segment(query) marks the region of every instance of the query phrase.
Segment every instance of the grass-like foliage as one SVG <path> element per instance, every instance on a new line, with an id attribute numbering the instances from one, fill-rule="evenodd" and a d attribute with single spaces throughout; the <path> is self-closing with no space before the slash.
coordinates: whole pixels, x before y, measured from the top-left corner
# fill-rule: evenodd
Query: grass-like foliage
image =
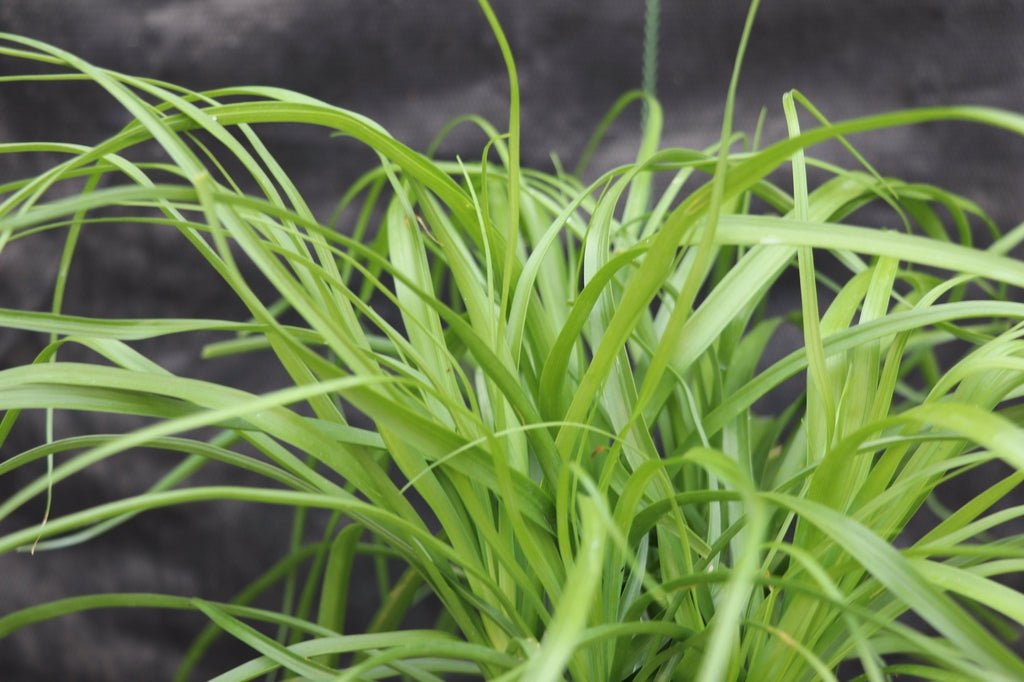
<path id="1" fill-rule="evenodd" d="M 249 644 L 254 658 L 217 679 L 247 681 L 271 672 L 307 680 L 444 679 L 458 674 L 501 680 L 830 680 L 841 674 L 875 682 L 903 674 L 931 680 L 1024 680 L 1024 662 L 1012 647 L 1024 618 L 1024 597 L 1004 583 L 1024 569 L 1024 537 L 1008 531 L 1024 510 L 1006 504 L 1023 475 L 1024 305 L 1012 300 L 1024 283 L 1024 265 L 1008 255 L 1024 236 L 1024 225 L 1002 233 L 973 202 L 932 186 L 882 177 L 852 147 L 853 135 L 925 122 L 966 121 L 1024 135 L 1024 116 L 981 107 L 927 108 L 831 123 L 797 92 L 782 98 L 789 136 L 767 145 L 731 130 L 738 66 L 729 91 L 720 141 L 704 150 L 661 148 L 659 105 L 637 93 L 622 98 L 607 123 L 632 102 L 646 101 L 645 128 L 637 159 L 584 185 L 576 173 L 520 167 L 518 97 L 512 54 L 486 1 L 479 0 L 509 66 L 511 102 L 506 132 L 468 117 L 491 140 L 477 159 L 442 160 L 411 150 L 366 117 L 281 89 L 248 87 L 203 92 L 105 70 L 49 45 L 13 35 L 0 35 L 3 58 L 36 63 L 23 79 L 90 80 L 123 105 L 133 121 L 100 144 L 4 143 L 0 153 L 62 155 L 48 171 L 0 185 L 0 245 L 57 230 L 67 236 L 51 312 L 0 309 L 0 327 L 42 333 L 37 362 L 0 371 L 1 442 L 28 409 L 58 420 L 64 410 L 144 416 L 137 431 L 55 437 L 0 460 L 0 474 L 31 466 L 40 477 L 0 503 L 0 520 L 26 505 L 40 505 L 61 481 L 141 447 L 180 453 L 181 461 L 153 488 L 0 535 L 0 551 L 53 550 L 97 536 L 147 511 L 172 505 L 237 501 L 283 507 L 298 515 L 292 551 L 232 604 L 155 593 L 77 596 L 0 616 L 0 636 L 65 613 L 115 607 L 194 609 L 210 618 L 179 671 L 184 680 L 218 634 Z M 62 313 L 63 290 L 79 234 L 115 220 L 181 233 L 252 315 L 238 320 L 84 318 Z M 316 216 L 259 137 L 260 123 L 302 123 L 358 140 L 380 161 L 348 190 L 334 216 Z M 249 353 L 284 370 L 291 383 L 263 395 L 171 373 L 140 353 L 136 342 L 170 334 L 208 356 Z M 353 561 L 402 561 L 406 571 L 381 585 L 384 597 L 367 632 L 344 632 Z M 997 482 L 951 511 L 930 503 L 934 491 L 982 467 L 1001 473 Z M 194 486 L 192 475 L 210 462 L 260 475 L 263 486 Z M 402 629 L 409 608 L 430 593 L 443 605 L 435 630 Z M 765 356 L 775 332 L 787 324 L 801 330 L 803 346 L 772 363 Z M 849 169 L 813 159 L 804 151 L 828 140 L 847 146 Z M 867 205 L 888 207 L 892 230 L 856 226 L 848 218 Z M 772 317 L 783 278 L 799 282 L 800 308 Z M 303 521 L 311 509 L 332 513 L 327 535 L 309 544 Z M 283 582 L 290 597 L 278 611 L 250 607 L 251 599 Z M 94 362 L 62 362 L 62 348 L 87 347 Z M 798 396 L 786 404 L 771 403 L 784 383 Z"/>

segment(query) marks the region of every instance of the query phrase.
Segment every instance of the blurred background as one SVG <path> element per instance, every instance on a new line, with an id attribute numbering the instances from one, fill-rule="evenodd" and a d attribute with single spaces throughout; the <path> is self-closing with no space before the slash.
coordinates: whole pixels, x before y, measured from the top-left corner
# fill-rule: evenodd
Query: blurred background
<path id="1" fill-rule="evenodd" d="M 412 148 L 424 150 L 444 124 L 461 113 L 480 113 L 504 130 L 507 113 L 507 82 L 500 53 L 474 0 L 304 0 L 298 3 L 275 0 L 2 0 L 0 29 L 50 42 L 101 66 L 202 89 L 239 84 L 265 84 L 294 89 L 371 117 Z M 937 104 L 983 104 L 1024 112 L 1024 3 L 1013 0 L 763 0 L 740 83 L 736 129 L 751 131 L 763 107 L 768 141 L 784 135 L 780 97 L 790 88 L 800 89 L 832 120 L 907 107 Z M 89 544 L 57 552 L 0 556 L 0 612 L 51 599 L 94 592 L 141 591 L 227 599 L 279 558 L 287 543 L 291 517 L 282 510 L 228 504 L 150 513 Z M 641 85 L 644 0 L 492 0 L 516 56 L 522 91 L 524 164 L 549 170 L 553 153 L 571 168 L 596 124 L 620 94 Z M 73 267 L 65 311 L 88 315 L 240 318 L 245 314 L 177 235 L 124 224 L 84 236 Z M 0 641 L 0 680 L 168 680 L 204 619 L 196 614 L 121 611 L 80 614 L 31 627 Z M 1024 220 L 1024 139 L 963 124 L 940 124 L 857 137 L 855 145 L 884 174 L 941 185 L 975 200 L 1005 230 Z M 662 0 L 656 89 L 665 109 L 665 144 L 702 148 L 717 141 L 728 78 L 748 3 Z M 94 85 L 0 83 L 0 142 L 44 140 L 95 143 L 114 133 L 129 119 L 119 105 Z M 348 185 L 373 159 L 352 141 L 331 139 L 323 130 L 275 125 L 261 131 L 322 220 Z M 0 258 L 0 307 L 48 309 L 61 242 L 58 234 L 10 245 Z M 142 490 L 167 469 L 167 457 L 143 452 L 120 457 L 55 489 L 54 515 Z M 280 375 L 244 360 L 197 361 L 198 348 L 152 341 L 141 348 L 169 370 L 260 391 L 280 385 Z M 632 159 L 638 139 L 639 114 L 634 110 L 617 124 L 591 166 L 596 171 Z M 30 362 L 42 345 L 41 337 L 1 331 L 0 369 Z M 61 414 L 57 430 L 64 433 L 126 428 L 130 421 Z M 53 161 L 44 157 L 0 157 L 2 182 L 38 172 Z M 249 656 L 243 648 L 224 641 L 196 676 L 204 679 Z M 26 420 L 3 449 L 2 458 L 42 440 L 41 421 Z M 444 146 L 444 154 L 477 159 L 484 140 L 467 129 Z M 6 530 L 39 523 L 42 501 L 3 523 Z M 0 498 L 30 480 L 24 471 L 0 480 Z M 24 72 L 25 64 L 0 58 L 0 75 Z"/>

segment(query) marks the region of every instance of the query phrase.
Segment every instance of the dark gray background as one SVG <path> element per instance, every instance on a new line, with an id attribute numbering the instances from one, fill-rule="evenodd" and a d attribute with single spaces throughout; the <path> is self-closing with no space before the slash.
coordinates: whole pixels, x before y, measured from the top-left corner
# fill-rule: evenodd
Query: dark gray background
<path id="1" fill-rule="evenodd" d="M 0 28 L 54 43 L 103 66 L 202 88 L 236 84 L 269 84 L 292 88 L 371 116 L 412 147 L 422 149 L 446 121 L 465 112 L 481 113 L 503 128 L 507 87 L 497 46 L 473 0 L 190 0 L 1 0 Z M 1024 3 L 1007 0 L 765 0 L 755 28 L 740 89 L 737 127 L 750 130 L 761 106 L 769 108 L 768 137 L 781 136 L 780 97 L 789 87 L 803 90 L 829 117 L 840 118 L 910 106 L 969 103 L 1024 110 Z M 290 518 L 281 510 L 222 505 L 152 513 L 92 544 L 55 554 L 0 556 L 0 612 L 49 599 L 99 591 L 150 591 L 226 598 L 272 562 L 283 550 Z M 523 101 L 524 163 L 547 168 L 552 150 L 571 166 L 599 118 L 620 94 L 641 84 L 642 0 L 494 1 L 518 61 Z M 187 614 L 95 612 L 32 627 L 0 642 L 0 680 L 105 680 L 166 679 L 203 618 Z M 82 314 L 237 317 L 242 314 L 177 236 L 127 226 L 84 237 L 72 277 L 66 310 Z M 1024 140 L 966 125 L 942 124 L 860 137 L 856 144 L 883 173 L 942 185 L 975 199 L 1007 229 L 1024 217 Z M 716 141 L 725 90 L 747 3 L 663 0 L 658 92 L 666 111 L 666 144 L 702 147 Z M 127 117 L 102 91 L 84 85 L 0 86 L 0 139 L 96 142 L 115 132 Z M 321 217 L 370 158 L 352 143 L 328 139 L 323 131 L 280 126 L 267 131 L 268 139 Z M 10 247 L 0 258 L 0 307 L 47 307 L 59 243 L 50 236 Z M 140 490 L 166 465 L 166 459 L 127 455 L 56 489 L 55 513 Z M 275 385 L 276 374 L 240 361 L 196 365 L 194 348 L 155 342 L 144 347 L 169 369 L 259 390 Z M 626 117 L 596 160 L 596 168 L 630 159 L 636 147 L 636 117 Z M 0 331 L 0 368 L 31 361 L 42 339 Z M 61 430 L 123 428 L 127 422 L 61 416 Z M 40 159 L 0 159 L 4 180 L 40 170 Z M 2 457 L 39 440 L 38 422 L 27 421 L 6 446 Z M 246 653 L 238 647 L 223 646 L 202 674 L 211 675 Z M 39 521 L 41 504 L 1 524 L 8 530 Z M 448 151 L 476 157 L 481 141 L 463 136 Z M 28 480 L 25 473 L 0 481 L 0 496 Z M 0 59 L 0 73 L 15 73 L 21 65 Z"/>

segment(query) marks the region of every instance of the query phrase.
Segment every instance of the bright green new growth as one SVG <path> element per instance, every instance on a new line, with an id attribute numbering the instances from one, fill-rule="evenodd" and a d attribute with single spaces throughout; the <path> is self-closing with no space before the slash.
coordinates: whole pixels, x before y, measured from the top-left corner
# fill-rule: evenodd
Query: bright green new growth
<path id="1" fill-rule="evenodd" d="M 178 504 L 240 500 L 295 509 L 294 544 L 286 556 L 230 604 L 158 594 L 92 595 L 45 604 L 0 617 L 0 636 L 62 614 L 98 608 L 196 609 L 211 620 L 181 666 L 184 680 L 218 633 L 249 644 L 254 658 L 217 679 L 246 681 L 273 671 L 310 680 L 439 679 L 458 673 L 503 680 L 828 680 L 846 663 L 874 682 L 902 673 L 925 679 L 1024 680 L 1024 662 L 1008 647 L 1024 618 L 1024 598 L 999 581 L 1024 569 L 1024 536 L 985 539 L 987 531 L 1017 521 L 1024 507 L 998 508 L 1024 479 L 1024 415 L 1014 401 L 1024 392 L 1024 307 L 1007 293 L 1024 286 L 1024 265 L 1007 255 L 1024 236 L 1024 224 L 1002 235 L 974 203 L 934 187 L 881 177 L 848 144 L 852 134 L 933 121 L 967 121 L 1024 135 L 1024 115 L 973 107 L 922 108 L 831 124 L 796 92 L 783 99 L 790 137 L 763 148 L 731 130 L 734 75 L 721 142 L 706 150 L 660 149 L 661 114 L 655 100 L 632 93 L 615 106 L 609 122 L 632 101 L 646 101 L 644 138 L 636 162 L 611 170 L 586 187 L 574 176 L 519 167 L 518 97 L 511 54 L 487 2 L 480 0 L 510 67 L 512 100 L 507 136 L 471 117 L 491 140 L 480 161 L 441 161 L 413 152 L 366 118 L 289 91 L 250 87 L 201 93 L 101 69 L 48 45 L 4 34 L 0 54 L 54 66 L 52 79 L 89 79 L 119 100 L 133 122 L 96 147 L 49 143 L 3 144 L 2 153 L 59 153 L 67 159 L 44 173 L 0 186 L 0 245 L 56 229 L 68 234 L 51 313 L 0 309 L 0 327 L 51 335 L 34 364 L 0 371 L 1 443 L 24 410 L 106 411 L 148 417 L 147 425 L 130 433 L 55 438 L 0 462 L 0 474 L 50 461 L 53 470 L 0 504 L 0 520 L 79 471 L 142 446 L 180 453 L 182 460 L 151 490 L 0 535 L 0 551 L 52 549 L 87 540 L 145 511 Z M 109 206 L 131 211 L 137 224 L 178 231 L 250 311 L 252 320 L 100 320 L 62 314 L 63 288 L 79 233 L 111 220 Z M 351 187 L 330 219 L 315 216 L 258 136 L 259 123 L 304 123 L 357 139 L 378 153 L 381 163 Z M 205 357 L 248 352 L 284 367 L 293 384 L 262 396 L 169 373 L 131 347 L 135 340 L 215 331 L 230 336 L 204 349 Z M 952 513 L 932 515 L 931 531 L 902 550 L 892 544 L 935 489 L 996 459 L 1014 471 Z M 368 633 L 345 634 L 348 575 L 361 555 L 401 558 L 408 570 L 393 582 L 382 572 L 382 604 Z M 803 347 L 769 366 L 762 356 L 783 319 L 764 314 L 776 283 L 791 268 L 800 280 Z M 212 461 L 264 476 L 266 487 L 194 487 L 189 477 Z M 403 618 L 426 588 L 444 605 L 436 630 L 401 630 Z M 875 202 L 891 206 L 903 229 L 883 231 L 843 223 L 852 212 Z M 806 376 L 806 393 L 777 414 L 759 414 L 753 406 L 793 376 Z M 858 171 L 812 160 L 804 151 L 828 139 L 848 145 Z M 236 261 L 244 257 L 274 286 L 280 302 L 261 301 Z M 303 525 L 309 508 L 333 512 L 328 535 L 307 545 Z M 246 605 L 283 580 L 288 600 L 278 613 Z M 64 363 L 57 353 L 66 344 L 88 347 L 105 362 Z M 814 260 L 827 251 L 846 269 L 842 278 L 824 276 Z M 951 368 L 938 358 L 944 344 L 971 346 Z M 154 140 L 172 161 L 132 162 Z M 993 229 L 993 244 L 974 246 L 971 225 Z M 792 174 L 792 193 L 767 178 L 780 168 Z M 928 635 L 899 621 L 910 611 L 932 628 Z M 829 180 L 809 187 L 807 166 L 827 172 Z M 408 500 L 413 489 L 431 510 L 425 519 Z M 203 426 L 221 429 L 211 441 L 195 435 Z M 802 130 L 798 105 L 817 123 Z M 55 187 L 82 188 L 63 199 Z M 278 321 L 288 309 L 301 324 Z M 767 209 L 751 215 L 755 196 Z"/>

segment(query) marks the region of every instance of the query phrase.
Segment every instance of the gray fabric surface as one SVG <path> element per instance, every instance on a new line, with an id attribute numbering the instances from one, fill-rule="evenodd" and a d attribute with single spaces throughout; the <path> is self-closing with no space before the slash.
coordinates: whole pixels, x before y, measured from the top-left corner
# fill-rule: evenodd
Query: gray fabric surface
<path id="1" fill-rule="evenodd" d="M 411 147 L 423 149 L 444 123 L 463 112 L 479 112 L 502 127 L 506 111 L 506 82 L 499 54 L 476 3 L 469 0 L 308 0 L 293 3 L 276 0 L 6 0 L 0 3 L 0 28 L 55 43 L 100 65 L 202 88 L 233 84 L 268 84 L 292 88 L 373 117 Z M 797 87 L 833 119 L 911 106 L 972 102 L 1024 111 L 1024 3 L 998 0 L 766 0 L 757 22 L 741 84 L 737 127 L 750 130 L 761 107 L 768 107 L 767 137 L 782 135 L 781 94 Z M 280 510 L 224 505 L 154 512 L 91 544 L 54 554 L 0 556 L 0 612 L 59 597 L 101 591 L 148 591 L 227 598 L 279 556 L 288 536 L 289 516 Z M 494 1 L 518 60 L 523 98 L 524 163 L 548 168 L 550 151 L 572 163 L 600 117 L 620 94 L 639 85 L 643 5 L 639 0 L 554 0 L 547 2 Z M 34 626 L 0 642 L 0 680 L 166 680 L 203 619 L 195 614 L 95 612 Z M 85 235 L 70 285 L 67 310 L 81 314 L 238 317 L 242 310 L 219 290 L 217 281 L 175 235 L 126 226 Z M 857 145 L 883 173 L 943 185 L 978 201 L 1006 229 L 1024 217 L 1024 140 L 966 125 L 943 124 L 858 137 Z M 746 3 L 663 0 L 659 92 L 666 111 L 666 144 L 701 147 L 716 141 L 726 86 Z M 117 105 L 94 86 L 1 84 L 0 140 L 99 141 L 127 120 Z M 352 143 L 329 139 L 322 131 L 277 125 L 266 136 L 321 217 L 371 157 Z M 0 306 L 46 307 L 60 244 L 52 237 L 10 247 L 0 257 Z M 57 488 L 55 513 L 140 490 L 167 465 L 159 454 L 122 457 Z M 172 371 L 209 377 L 256 390 L 273 387 L 281 376 L 236 360 L 197 365 L 193 349 L 155 342 L 144 348 Z M 635 118 L 626 118 L 594 161 L 598 169 L 631 158 L 637 140 Z M 1 332 L 0 368 L 28 362 L 39 347 L 39 338 Z M 124 421 L 66 416 L 60 426 L 69 431 L 123 428 Z M 219 647 L 202 674 L 209 676 L 247 654 L 231 643 Z M 19 177 L 42 167 L 40 159 L 0 159 L 2 178 Z M 40 437 L 39 421 L 26 423 L 2 457 Z M 476 157 L 481 141 L 471 135 L 457 138 L 446 151 Z M 5 523 L 7 529 L 38 522 L 41 503 Z M 0 497 L 29 480 L 26 472 L 0 480 Z M 0 59 L 0 72 L 11 73 L 20 66 Z"/>

